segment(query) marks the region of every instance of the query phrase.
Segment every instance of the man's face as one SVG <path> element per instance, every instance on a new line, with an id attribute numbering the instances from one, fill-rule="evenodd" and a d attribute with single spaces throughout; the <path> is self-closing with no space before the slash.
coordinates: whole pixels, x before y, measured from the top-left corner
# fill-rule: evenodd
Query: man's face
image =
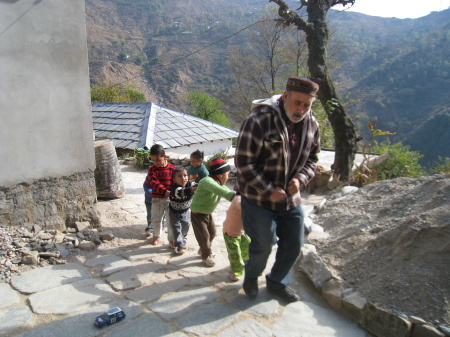
<path id="1" fill-rule="evenodd" d="M 288 91 L 290 92 L 285 91 L 283 95 L 284 102 L 284 108 L 287 116 L 290 121 L 294 123 L 297 123 L 303 120 L 306 115 L 310 110 L 313 103 L 315 99 L 315 97 L 309 95 L 304 93 L 293 91 Z"/>
<path id="2" fill-rule="evenodd" d="M 163 156 L 157 155 L 152 155 L 150 156 L 152 160 L 154 165 L 157 167 L 162 167 L 166 166 L 167 162 L 166 158 L 167 158 L 164 154 Z"/>
<path id="3" fill-rule="evenodd" d="M 174 175 L 173 179 L 176 184 L 183 187 L 186 186 L 186 185 L 188 181 L 188 174 L 186 170 L 183 171 L 179 172 L 178 172 Z"/>

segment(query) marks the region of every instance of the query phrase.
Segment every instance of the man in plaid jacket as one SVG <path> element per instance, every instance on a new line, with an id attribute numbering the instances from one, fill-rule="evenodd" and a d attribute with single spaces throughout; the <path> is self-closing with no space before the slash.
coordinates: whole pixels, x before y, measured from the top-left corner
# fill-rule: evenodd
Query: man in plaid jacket
<path id="1" fill-rule="evenodd" d="M 290 77 L 287 82 L 286 91 L 281 95 L 276 95 L 271 98 L 253 101 L 252 110 L 245 118 L 241 127 L 235 155 L 235 163 L 237 170 L 236 191 L 242 195 L 242 215 L 245 232 L 250 236 L 249 259 L 246 263 L 243 287 L 247 296 L 254 299 L 258 294 L 258 278 L 265 268 L 274 243 L 278 244 L 276 259 L 270 273 L 266 275 L 267 289 L 289 302 L 299 301 L 299 296 L 288 286 L 291 268 L 299 256 L 303 241 L 304 225 L 304 215 L 302 210 L 300 193 L 314 176 L 320 150 L 319 125 L 311 110 L 319 88 L 317 84 L 303 77 Z"/>

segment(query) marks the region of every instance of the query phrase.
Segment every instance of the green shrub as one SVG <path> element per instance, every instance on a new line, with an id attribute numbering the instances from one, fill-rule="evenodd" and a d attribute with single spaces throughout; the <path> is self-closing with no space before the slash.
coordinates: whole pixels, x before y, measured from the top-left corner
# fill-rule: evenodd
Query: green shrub
<path id="1" fill-rule="evenodd" d="M 129 89 L 127 90 L 126 91 L 126 95 L 127 93 L 130 98 L 130 101 L 134 103 L 141 102 L 145 102 L 146 100 L 146 98 L 144 94 L 135 90 Z"/>
<path id="2" fill-rule="evenodd" d="M 439 155 L 437 163 L 436 161 L 431 169 L 431 173 L 434 174 L 450 174 L 450 158 L 444 158 L 440 156 Z"/>
<path id="3" fill-rule="evenodd" d="M 419 163 L 419 159 L 423 157 L 422 153 L 415 151 L 411 151 L 409 146 L 405 146 L 400 142 L 393 144 L 392 145 L 388 138 L 386 141 L 379 143 L 375 142 L 375 146 L 373 148 L 373 152 L 381 154 L 386 154 L 387 156 L 386 160 L 380 164 L 376 166 L 379 180 L 388 180 L 400 177 L 406 177 L 417 178 L 424 175 L 424 169 Z"/>
<path id="4" fill-rule="evenodd" d="M 137 65 L 141 65 L 147 62 L 147 57 L 146 53 L 142 52 L 138 54 L 135 58 L 135 62 Z"/>
<path id="5" fill-rule="evenodd" d="M 189 106 L 194 112 L 194 116 L 226 127 L 230 127 L 230 123 L 229 119 L 226 115 L 222 109 L 222 103 L 217 99 L 211 96 L 204 92 L 189 91 L 185 94 L 185 98 Z"/>
<path id="6" fill-rule="evenodd" d="M 119 61 L 124 62 L 127 60 L 128 54 L 125 52 L 123 51 L 119 53 L 118 57 Z"/>
<path id="7" fill-rule="evenodd" d="M 130 84 L 125 86 L 121 84 L 106 84 L 106 82 L 103 86 L 94 84 L 91 85 L 91 102 L 97 102 L 120 103 L 129 103 L 146 102 L 146 98 L 144 94 L 140 92 L 135 89 L 134 85 Z"/>
<path id="8" fill-rule="evenodd" d="M 141 148 L 136 148 L 134 151 L 134 157 L 136 161 L 136 167 L 142 169 L 147 168 L 147 164 L 145 163 L 149 163 L 151 161 L 150 152 L 149 150 L 145 150 Z"/>

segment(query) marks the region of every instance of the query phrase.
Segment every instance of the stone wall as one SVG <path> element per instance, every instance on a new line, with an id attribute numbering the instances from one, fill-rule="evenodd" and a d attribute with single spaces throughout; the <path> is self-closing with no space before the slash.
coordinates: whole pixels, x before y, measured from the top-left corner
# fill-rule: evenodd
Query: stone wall
<path id="1" fill-rule="evenodd" d="M 0 187 L 0 224 L 10 226 L 22 226 L 28 228 L 35 224 L 47 229 L 56 229 L 63 230 L 67 227 L 73 227 L 76 221 L 89 221 L 94 228 L 100 226 L 100 219 L 95 206 L 96 202 L 96 187 L 93 172 L 86 172 L 84 173 L 77 173 L 70 176 L 55 178 L 45 178 L 37 180 L 31 183 L 22 183 L 7 187 Z"/>
<path id="2" fill-rule="evenodd" d="M 81 220 L 87 220 L 95 227 L 99 222 L 95 211 L 96 191 L 93 174 L 95 166 L 89 80 L 89 69 L 86 39 L 85 8 L 84 0 L 63 0 L 41 1 L 32 0 L 0 1 L 0 22 L 1 42 L 0 65 L 0 104 L 1 108 L 0 145 L 0 225 L 30 227 L 35 224 L 48 229 L 61 229 Z"/>

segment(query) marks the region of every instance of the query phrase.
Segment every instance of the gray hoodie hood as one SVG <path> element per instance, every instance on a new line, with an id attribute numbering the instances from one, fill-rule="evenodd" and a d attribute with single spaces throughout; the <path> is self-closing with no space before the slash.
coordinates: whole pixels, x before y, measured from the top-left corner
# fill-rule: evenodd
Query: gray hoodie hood
<path id="1" fill-rule="evenodd" d="M 275 95 L 270 98 L 258 99 L 252 101 L 251 110 L 255 109 L 257 107 L 265 105 L 265 106 L 269 106 L 276 110 L 280 113 L 281 111 L 279 105 L 279 98 L 283 95 Z"/>

